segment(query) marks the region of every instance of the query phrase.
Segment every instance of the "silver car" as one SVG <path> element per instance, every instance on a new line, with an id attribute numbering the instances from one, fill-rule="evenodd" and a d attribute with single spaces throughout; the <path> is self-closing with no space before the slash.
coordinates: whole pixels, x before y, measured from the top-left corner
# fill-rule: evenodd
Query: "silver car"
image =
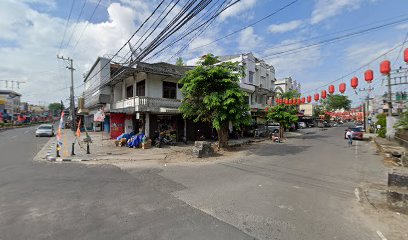
<path id="1" fill-rule="evenodd" d="M 49 124 L 41 124 L 37 129 L 35 133 L 36 137 L 44 136 L 48 136 L 50 137 L 54 136 L 54 129 L 53 125 Z"/>

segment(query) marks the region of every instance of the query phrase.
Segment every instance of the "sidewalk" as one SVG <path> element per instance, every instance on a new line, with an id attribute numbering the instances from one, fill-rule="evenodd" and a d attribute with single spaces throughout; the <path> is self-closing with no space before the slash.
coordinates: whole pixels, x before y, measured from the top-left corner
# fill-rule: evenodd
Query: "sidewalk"
<path id="1" fill-rule="evenodd" d="M 401 146 L 398 142 L 391 140 L 389 140 L 386 138 L 377 137 L 376 134 L 368 133 L 364 135 L 369 139 L 372 139 L 380 151 L 384 153 L 386 158 L 396 160 L 396 158 L 401 159 L 401 158 L 407 151 L 407 149 L 403 146 Z M 403 165 L 401 160 L 397 162 L 396 161 L 392 161 L 394 166 L 399 166 Z M 407 167 L 406 164 L 405 167 Z"/>
<path id="2" fill-rule="evenodd" d="M 45 159 L 51 161 L 78 161 L 101 160 L 108 160 L 112 159 L 117 160 L 151 160 L 155 159 L 157 160 L 164 159 L 166 155 L 169 151 L 168 148 L 140 149 L 137 149 L 125 147 L 119 147 L 115 146 L 115 141 L 111 139 L 108 133 L 100 132 L 89 132 L 92 141 L 89 145 L 89 154 L 87 154 L 87 143 L 83 141 L 86 137 L 86 133 L 81 133 L 80 139 L 77 139 L 73 132 L 67 129 L 64 129 L 62 140 L 63 146 L 59 153 L 60 157 L 56 156 L 56 138 L 51 138 L 37 156 L 36 159 Z M 74 155 L 72 155 L 72 143 L 74 143 Z"/>
<path id="3" fill-rule="evenodd" d="M 92 141 L 89 145 L 90 154 L 87 154 L 87 143 L 83 141 L 86 137 L 86 133 L 81 133 L 81 138 L 77 139 L 73 132 L 68 129 L 64 129 L 62 140 L 63 145 L 61 150 L 59 152 L 60 156 L 56 156 L 56 138 L 54 137 L 49 140 L 34 159 L 37 160 L 44 160 L 60 162 L 64 162 L 95 161 L 102 161 L 106 160 L 119 161 L 166 161 L 178 159 L 185 159 L 190 161 L 194 158 L 192 153 L 193 147 L 193 143 L 187 144 L 180 143 L 175 146 L 164 146 L 160 148 L 153 147 L 149 149 L 122 147 L 115 146 L 115 140 L 111 139 L 109 133 L 99 132 L 89 132 Z M 229 147 L 237 147 L 248 144 L 252 142 L 257 142 L 264 141 L 265 138 L 254 139 L 252 138 L 241 138 L 243 139 L 231 140 L 229 142 Z M 72 155 L 72 143 L 74 143 L 74 155 Z"/>

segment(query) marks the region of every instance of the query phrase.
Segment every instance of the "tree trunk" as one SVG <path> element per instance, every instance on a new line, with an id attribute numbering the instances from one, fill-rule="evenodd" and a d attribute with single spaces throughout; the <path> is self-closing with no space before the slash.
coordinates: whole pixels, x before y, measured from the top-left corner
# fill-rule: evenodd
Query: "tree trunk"
<path id="1" fill-rule="evenodd" d="M 280 126 L 280 132 L 279 130 L 280 138 L 281 139 L 283 139 L 284 135 L 284 128 L 282 124 Z"/>
<path id="2" fill-rule="evenodd" d="M 224 124 L 218 131 L 217 129 L 218 137 L 218 149 L 226 148 L 228 145 L 228 125 Z"/>

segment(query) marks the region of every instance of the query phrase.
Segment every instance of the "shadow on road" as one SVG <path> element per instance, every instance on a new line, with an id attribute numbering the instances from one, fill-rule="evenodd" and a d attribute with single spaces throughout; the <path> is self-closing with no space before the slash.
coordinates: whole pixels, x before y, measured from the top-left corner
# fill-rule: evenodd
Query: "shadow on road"
<path id="1" fill-rule="evenodd" d="M 248 151 L 252 154 L 258 156 L 280 156 L 295 155 L 307 150 L 307 149 L 311 147 L 309 146 L 287 145 L 283 143 L 265 143 L 256 148 L 249 148 Z"/>

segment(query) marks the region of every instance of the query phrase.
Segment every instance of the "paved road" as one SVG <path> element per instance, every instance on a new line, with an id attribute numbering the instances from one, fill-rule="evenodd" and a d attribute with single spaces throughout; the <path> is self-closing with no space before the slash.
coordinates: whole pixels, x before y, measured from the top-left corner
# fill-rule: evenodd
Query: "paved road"
<path id="1" fill-rule="evenodd" d="M 360 214 L 360 208 L 355 192 L 355 188 L 366 182 L 385 182 L 386 171 L 381 162 L 381 157 L 375 154 L 375 150 L 369 142 L 354 142 L 354 146 L 348 148 L 344 135 L 344 127 L 330 128 L 325 131 L 318 129 L 312 130 L 301 139 L 289 138 L 285 144 L 264 143 L 257 149 L 252 150 L 247 156 L 228 162 L 191 166 L 169 166 L 157 174 L 162 177 L 185 186 L 186 188 L 172 192 L 176 197 L 201 210 L 223 221 L 233 225 L 253 236 L 260 239 L 305 239 L 309 240 L 322 239 L 378 239 L 377 230 L 364 215 Z M 165 184 L 162 180 L 155 184 Z"/>
<path id="2" fill-rule="evenodd" d="M 34 138 L 34 128 L 25 128 L 0 132 L 0 240 L 33 239 L 167 239 L 254 239 L 250 235 L 191 206 L 169 194 L 169 187 L 162 191 L 111 165 L 88 166 L 77 163 L 58 164 L 54 163 L 40 163 L 32 160 L 35 154 L 48 139 Z M 171 185 L 174 190 L 184 189 L 182 185 L 175 183 Z"/>

